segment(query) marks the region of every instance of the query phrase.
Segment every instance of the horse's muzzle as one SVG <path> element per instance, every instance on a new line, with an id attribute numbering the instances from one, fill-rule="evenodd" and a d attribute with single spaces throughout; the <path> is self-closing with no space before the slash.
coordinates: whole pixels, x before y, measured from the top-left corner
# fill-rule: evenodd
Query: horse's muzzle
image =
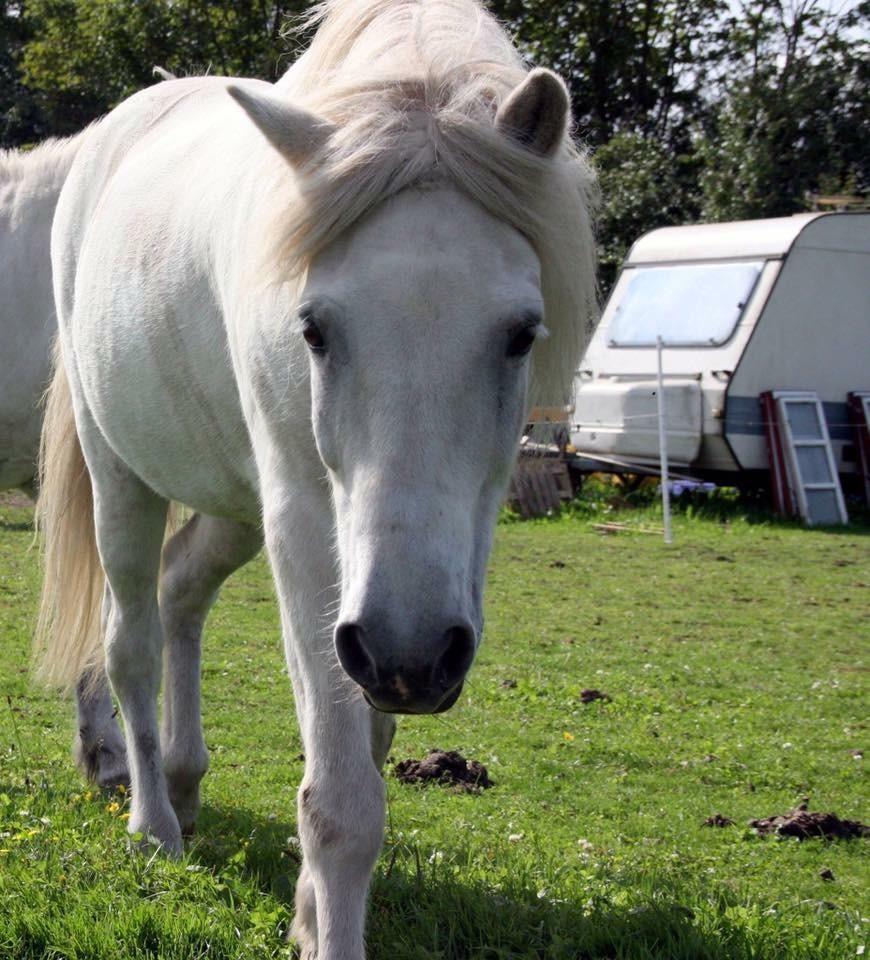
<path id="1" fill-rule="evenodd" d="M 386 698 L 363 689 L 363 697 L 369 705 L 380 712 L 398 714 L 417 714 L 417 715 L 442 713 L 450 709 L 457 701 L 463 689 L 464 681 L 460 681 L 458 685 L 439 702 L 435 701 L 430 698 L 418 698 L 412 703 L 406 700 L 402 700 L 397 703 L 394 698 Z M 431 706 L 430 701 L 435 703 L 435 706 Z"/>
<path id="2" fill-rule="evenodd" d="M 414 652 L 427 650 L 435 654 L 431 661 L 411 664 L 394 653 L 378 656 L 379 648 L 370 632 L 359 623 L 342 623 L 335 630 L 335 646 L 339 662 L 349 677 L 362 688 L 366 700 L 373 708 L 386 713 L 427 714 L 443 712 L 453 706 L 461 693 L 465 676 L 473 660 L 476 646 L 474 633 L 470 626 L 453 626 L 444 631 L 437 643 L 428 648 L 421 642 Z"/>

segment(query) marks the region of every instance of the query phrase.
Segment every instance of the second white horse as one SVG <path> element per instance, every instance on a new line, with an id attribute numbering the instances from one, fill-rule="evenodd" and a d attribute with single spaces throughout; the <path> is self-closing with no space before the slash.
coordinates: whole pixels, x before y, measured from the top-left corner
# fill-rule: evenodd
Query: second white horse
<path id="1" fill-rule="evenodd" d="M 42 397 L 51 379 L 51 346 L 57 330 L 51 275 L 50 248 L 51 227 L 59 194 L 85 135 L 48 141 L 29 151 L 0 151 L 0 354 L 0 490 L 19 487 L 35 499 L 37 495 L 36 470 L 43 416 Z M 114 715 L 114 708 L 104 675 L 101 670 L 94 681 L 76 684 L 77 728 L 74 744 L 75 758 L 87 777 L 102 787 L 129 783 L 124 742 Z"/>

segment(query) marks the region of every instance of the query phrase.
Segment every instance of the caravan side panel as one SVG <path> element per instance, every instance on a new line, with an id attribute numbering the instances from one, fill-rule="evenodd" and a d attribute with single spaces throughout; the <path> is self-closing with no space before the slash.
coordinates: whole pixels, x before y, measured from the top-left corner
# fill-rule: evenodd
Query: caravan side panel
<path id="1" fill-rule="evenodd" d="M 821 217 L 808 223 L 795 242 L 731 380 L 726 397 L 725 435 L 743 469 L 767 469 L 767 454 L 759 395 L 765 390 L 813 390 L 822 400 L 839 471 L 854 471 L 854 463 L 843 460 L 844 447 L 852 446 L 846 397 L 850 391 L 870 390 L 870 213 Z"/>

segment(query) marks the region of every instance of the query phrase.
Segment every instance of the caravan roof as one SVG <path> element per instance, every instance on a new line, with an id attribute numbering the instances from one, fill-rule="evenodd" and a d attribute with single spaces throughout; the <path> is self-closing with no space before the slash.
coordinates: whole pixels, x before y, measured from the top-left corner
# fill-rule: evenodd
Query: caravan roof
<path id="1" fill-rule="evenodd" d="M 694 261 L 718 259 L 776 257 L 785 255 L 804 228 L 812 221 L 825 214 L 809 213 L 780 218 L 661 228 L 646 234 L 634 244 L 624 265 Z"/>

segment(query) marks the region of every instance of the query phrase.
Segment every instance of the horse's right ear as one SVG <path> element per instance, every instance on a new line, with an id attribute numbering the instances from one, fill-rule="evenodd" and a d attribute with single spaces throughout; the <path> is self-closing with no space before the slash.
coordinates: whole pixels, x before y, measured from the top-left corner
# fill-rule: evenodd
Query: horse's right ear
<path id="1" fill-rule="evenodd" d="M 335 130 L 334 125 L 308 112 L 292 106 L 273 93 L 230 84 L 226 90 L 240 105 L 272 145 L 292 164 L 299 164 L 307 160 L 323 146 Z"/>

